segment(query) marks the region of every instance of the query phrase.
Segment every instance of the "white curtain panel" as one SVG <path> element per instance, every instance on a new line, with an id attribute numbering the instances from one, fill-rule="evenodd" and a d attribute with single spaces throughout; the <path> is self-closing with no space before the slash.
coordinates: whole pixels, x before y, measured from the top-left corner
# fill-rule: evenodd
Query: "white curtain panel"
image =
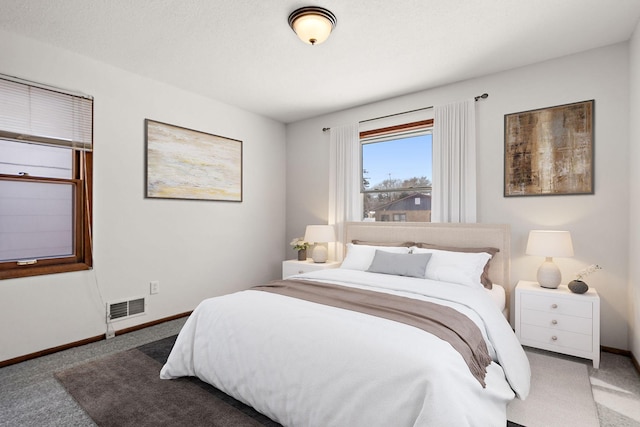
<path id="1" fill-rule="evenodd" d="M 432 222 L 469 223 L 476 223 L 476 172 L 475 107 L 474 99 L 434 107 L 433 152 Z"/>
<path id="2" fill-rule="evenodd" d="M 355 123 L 338 127 L 332 127 L 330 131 L 330 147 L 329 210 L 328 214 L 329 224 L 334 226 L 338 242 L 333 245 L 329 244 L 329 258 L 335 260 L 342 261 L 344 254 L 344 222 L 361 220 L 360 169 L 360 155 L 359 124 Z"/>

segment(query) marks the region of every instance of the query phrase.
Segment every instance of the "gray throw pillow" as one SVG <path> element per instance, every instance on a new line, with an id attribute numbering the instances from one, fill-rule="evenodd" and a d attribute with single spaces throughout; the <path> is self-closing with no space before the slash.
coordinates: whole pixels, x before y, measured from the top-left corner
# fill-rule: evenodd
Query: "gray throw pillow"
<path id="1" fill-rule="evenodd" d="M 367 271 L 369 272 L 414 277 L 421 278 L 425 278 L 426 267 L 431 255 L 430 253 L 418 254 L 399 254 L 376 250 L 374 258 Z"/>

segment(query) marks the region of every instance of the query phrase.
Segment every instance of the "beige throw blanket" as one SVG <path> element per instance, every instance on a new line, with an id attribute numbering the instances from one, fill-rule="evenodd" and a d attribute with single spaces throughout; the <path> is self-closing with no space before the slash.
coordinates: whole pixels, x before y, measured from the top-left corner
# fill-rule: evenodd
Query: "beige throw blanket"
<path id="1" fill-rule="evenodd" d="M 430 333 L 451 344 L 462 356 L 474 377 L 485 387 L 486 368 L 492 361 L 479 328 L 469 318 L 452 308 L 425 301 L 378 292 L 324 283 L 289 279 L 291 280 L 275 281 L 268 284 L 254 287 L 251 289 L 279 294 L 321 304 L 363 313 L 410 325 Z"/>

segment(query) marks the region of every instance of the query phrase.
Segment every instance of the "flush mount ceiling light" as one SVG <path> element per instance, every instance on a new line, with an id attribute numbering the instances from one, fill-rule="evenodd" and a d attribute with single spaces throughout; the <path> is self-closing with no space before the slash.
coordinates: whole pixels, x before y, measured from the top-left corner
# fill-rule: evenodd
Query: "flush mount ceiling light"
<path id="1" fill-rule="evenodd" d="M 335 26 L 337 21 L 335 15 L 327 9 L 312 6 L 300 8 L 290 14 L 288 20 L 290 26 L 300 39 L 304 42 L 313 45 L 320 44 L 326 40 Z"/>

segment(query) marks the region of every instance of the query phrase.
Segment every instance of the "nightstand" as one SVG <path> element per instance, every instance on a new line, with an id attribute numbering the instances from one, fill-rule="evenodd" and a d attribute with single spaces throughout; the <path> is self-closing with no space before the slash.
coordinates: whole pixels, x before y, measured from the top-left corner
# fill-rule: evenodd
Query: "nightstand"
<path id="1" fill-rule="evenodd" d="M 282 278 L 284 279 L 292 275 L 305 273 L 313 271 L 328 269 L 337 268 L 339 267 L 341 263 L 337 261 L 328 261 L 324 263 L 314 263 L 312 259 L 308 258 L 306 261 L 290 260 L 283 261 L 282 268 Z"/>
<path id="2" fill-rule="evenodd" d="M 541 288 L 536 282 L 526 281 L 519 281 L 515 289 L 515 318 L 516 334 L 522 345 L 533 347 L 592 360 L 594 368 L 599 368 L 600 356 L 600 299 L 595 289 L 591 288 L 584 294 L 574 294 L 563 284 L 556 289 Z"/>

